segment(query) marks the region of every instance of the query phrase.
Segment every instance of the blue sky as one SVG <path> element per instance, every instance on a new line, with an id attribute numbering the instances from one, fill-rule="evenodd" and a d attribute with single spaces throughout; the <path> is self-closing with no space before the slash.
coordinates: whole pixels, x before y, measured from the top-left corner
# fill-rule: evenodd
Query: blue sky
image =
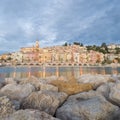
<path id="1" fill-rule="evenodd" d="M 114 43 L 120 43 L 120 0 L 0 0 L 0 52 L 13 51 L 17 51 L 21 47 L 28 46 L 32 46 L 36 40 L 37 39 L 39 40 L 41 48 L 42 47 L 56 45 L 61 45 L 65 43 L 66 42 L 71 43 L 75 41 L 82 43 L 85 45 L 94 44 L 99 44 L 99 46 L 102 42 L 106 42 L 107 44 Z"/>

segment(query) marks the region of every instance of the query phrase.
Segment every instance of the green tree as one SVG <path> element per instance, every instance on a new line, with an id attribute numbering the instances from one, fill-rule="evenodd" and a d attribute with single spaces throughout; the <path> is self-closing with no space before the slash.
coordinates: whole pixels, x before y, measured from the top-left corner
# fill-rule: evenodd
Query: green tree
<path id="1" fill-rule="evenodd" d="M 62 46 L 67 46 L 68 45 L 66 41 L 65 44 Z"/>
<path id="2" fill-rule="evenodd" d="M 78 42 L 73 42 L 74 45 L 80 45 L 80 43 Z"/>
<path id="3" fill-rule="evenodd" d="M 80 46 L 84 46 L 82 42 Z"/>
<path id="4" fill-rule="evenodd" d="M 108 48 L 106 44 L 106 43 L 103 42 L 101 45 L 101 49 L 102 47 L 105 51 L 105 53 L 110 53 L 108 52 Z"/>
<path id="5" fill-rule="evenodd" d="M 101 47 L 105 48 L 106 47 L 107 47 L 106 43 L 103 42 L 101 45 Z"/>
<path id="6" fill-rule="evenodd" d="M 116 52 L 114 53 L 119 54 L 120 54 L 120 48 L 117 47 L 115 48 Z"/>

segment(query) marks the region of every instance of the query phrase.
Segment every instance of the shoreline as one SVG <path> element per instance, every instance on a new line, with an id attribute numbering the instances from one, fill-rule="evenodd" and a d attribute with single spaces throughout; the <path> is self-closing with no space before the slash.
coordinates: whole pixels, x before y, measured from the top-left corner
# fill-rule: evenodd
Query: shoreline
<path id="1" fill-rule="evenodd" d="M 114 67 L 112 68 L 116 67 L 120 67 L 120 63 L 119 65 L 6 65 L 0 66 L 0 68 L 7 67 Z"/>

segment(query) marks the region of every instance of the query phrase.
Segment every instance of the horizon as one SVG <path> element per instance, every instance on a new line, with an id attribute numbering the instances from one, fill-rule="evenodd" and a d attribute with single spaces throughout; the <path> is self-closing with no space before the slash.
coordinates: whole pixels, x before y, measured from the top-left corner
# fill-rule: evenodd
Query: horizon
<path id="1" fill-rule="evenodd" d="M 114 44 L 120 44 L 120 37 L 119 33 L 120 29 L 120 13 L 119 15 L 120 7 L 120 1 L 116 0 L 108 1 L 110 0 L 103 0 L 99 1 L 93 0 L 94 1 L 86 0 L 79 0 L 73 1 L 75 0 L 69 0 L 69 2 L 66 0 L 35 0 L 37 1 L 31 0 L 10 0 L 12 1 L 6 0 L 1 0 L 0 3 L 0 54 L 3 53 L 17 51 L 22 47 L 26 46 L 24 47 L 32 46 L 38 38 L 40 45 L 41 48 L 49 46 L 63 45 L 65 42 L 69 43 L 78 42 L 82 43 L 85 45 L 100 45 L 104 42 L 108 45 L 113 43 Z"/>

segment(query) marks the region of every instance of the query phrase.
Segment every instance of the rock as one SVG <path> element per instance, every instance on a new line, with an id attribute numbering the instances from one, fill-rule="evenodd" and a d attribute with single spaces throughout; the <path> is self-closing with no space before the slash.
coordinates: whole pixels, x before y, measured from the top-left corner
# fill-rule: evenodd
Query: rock
<path id="1" fill-rule="evenodd" d="M 22 108 L 24 109 L 28 108 L 35 109 L 39 109 L 39 110 L 47 112 L 49 114 L 54 115 L 55 112 L 58 107 L 66 100 L 67 96 L 67 94 L 60 92 L 60 93 L 52 91 L 40 91 L 38 92 L 34 92 L 29 95 L 22 103 Z"/>
<path id="2" fill-rule="evenodd" d="M 17 82 L 13 79 L 15 78 L 5 78 L 5 84 L 17 84 Z"/>
<path id="3" fill-rule="evenodd" d="M 3 97 L 0 97 L 0 116 L 3 117 L 12 113 L 16 111 L 15 110 L 14 106 L 10 100 L 10 99 L 5 96 L 1 96 Z M 1 120 L 1 119 L 0 118 L 0 120 Z"/>
<path id="4" fill-rule="evenodd" d="M 14 79 L 18 84 L 23 81 L 27 80 L 29 78 L 16 78 L 18 77 L 14 78 Z"/>
<path id="5" fill-rule="evenodd" d="M 42 84 L 41 82 L 40 86 L 40 90 L 45 91 L 45 90 L 54 91 L 58 92 L 58 88 L 52 85 L 48 84 Z"/>
<path id="6" fill-rule="evenodd" d="M 108 99 L 110 91 L 109 84 L 105 83 L 107 84 L 104 84 L 98 87 L 96 91 L 99 93 L 101 93 L 101 95 L 102 95 L 106 98 Z"/>
<path id="7" fill-rule="evenodd" d="M 30 78 L 23 80 L 20 82 L 21 85 L 29 83 L 33 85 L 37 91 L 42 90 L 49 90 L 52 91 L 50 90 L 54 91 L 58 91 L 58 88 L 52 85 L 48 84 L 45 82 L 44 81 L 46 80 L 40 80 L 33 76 L 30 77 Z"/>
<path id="8" fill-rule="evenodd" d="M 49 84 L 51 82 L 58 79 L 58 77 L 56 76 L 48 76 L 50 77 L 46 77 L 44 81 Z"/>
<path id="9" fill-rule="evenodd" d="M 2 116 L 0 119 L 1 120 L 60 120 L 56 118 L 55 118 L 50 115 L 49 115 L 46 113 L 41 111 L 29 109 L 25 109 L 27 110 L 21 110 L 17 111 L 10 115 L 3 118 Z"/>
<path id="10" fill-rule="evenodd" d="M 20 102 L 16 100 L 12 100 L 11 102 L 12 102 L 15 108 L 15 110 L 19 110 L 20 109 L 20 105 L 21 103 Z"/>
<path id="11" fill-rule="evenodd" d="M 115 113 L 120 113 L 119 107 L 116 106 L 107 101 L 102 95 L 97 92 L 91 91 L 87 92 L 81 93 L 74 95 L 70 96 L 67 100 L 61 107 L 57 109 L 56 116 L 56 117 L 61 119 L 62 120 L 114 120 L 114 118 L 119 118 L 120 115 Z"/>
<path id="12" fill-rule="evenodd" d="M 60 76 L 60 78 L 59 76 L 57 80 L 65 81 L 69 81 L 66 77 L 62 76 Z"/>
<path id="13" fill-rule="evenodd" d="M 120 74 L 116 77 L 118 77 L 118 80 L 120 80 Z"/>
<path id="14" fill-rule="evenodd" d="M 41 83 L 48 84 L 49 84 L 53 81 L 58 80 L 64 81 L 68 81 L 68 79 L 66 77 L 62 76 L 59 77 L 55 76 L 51 76 L 44 78 L 45 79 L 41 78 L 39 79 Z"/>
<path id="15" fill-rule="evenodd" d="M 25 84 L 29 83 L 33 85 L 34 86 L 36 90 L 40 90 L 40 86 L 41 84 L 40 80 L 33 76 L 32 76 L 29 78 L 25 79 L 20 82 L 20 84 Z"/>
<path id="16" fill-rule="evenodd" d="M 28 83 L 29 84 L 21 85 L 13 84 L 9 84 L 5 86 L 2 88 L 1 87 L 0 93 L 1 95 L 8 96 L 10 99 L 15 100 L 21 101 L 23 99 L 28 96 L 31 92 L 35 91 L 35 90 L 34 86 Z"/>
<path id="17" fill-rule="evenodd" d="M 112 76 L 108 75 L 94 75 L 88 74 L 86 75 L 82 75 L 76 80 L 80 83 L 90 83 L 94 85 L 94 89 L 95 89 L 101 85 L 105 83 L 111 82 L 115 82 L 115 80 L 110 77 Z"/>
<path id="18" fill-rule="evenodd" d="M 116 104 L 120 106 L 120 82 L 117 82 L 117 83 L 110 86 L 110 90 L 109 99 Z"/>
<path id="19" fill-rule="evenodd" d="M 66 82 L 67 81 L 55 80 L 57 81 L 52 81 L 51 84 L 58 87 L 58 89 L 60 92 L 64 92 L 68 94 L 69 95 L 75 94 L 86 91 L 92 90 L 93 88 L 92 84 L 87 83 L 85 84 L 78 84 L 78 83 L 74 81 L 70 81 Z"/>
<path id="20" fill-rule="evenodd" d="M 3 83 L 0 83 L 0 89 L 3 87 Z"/>

